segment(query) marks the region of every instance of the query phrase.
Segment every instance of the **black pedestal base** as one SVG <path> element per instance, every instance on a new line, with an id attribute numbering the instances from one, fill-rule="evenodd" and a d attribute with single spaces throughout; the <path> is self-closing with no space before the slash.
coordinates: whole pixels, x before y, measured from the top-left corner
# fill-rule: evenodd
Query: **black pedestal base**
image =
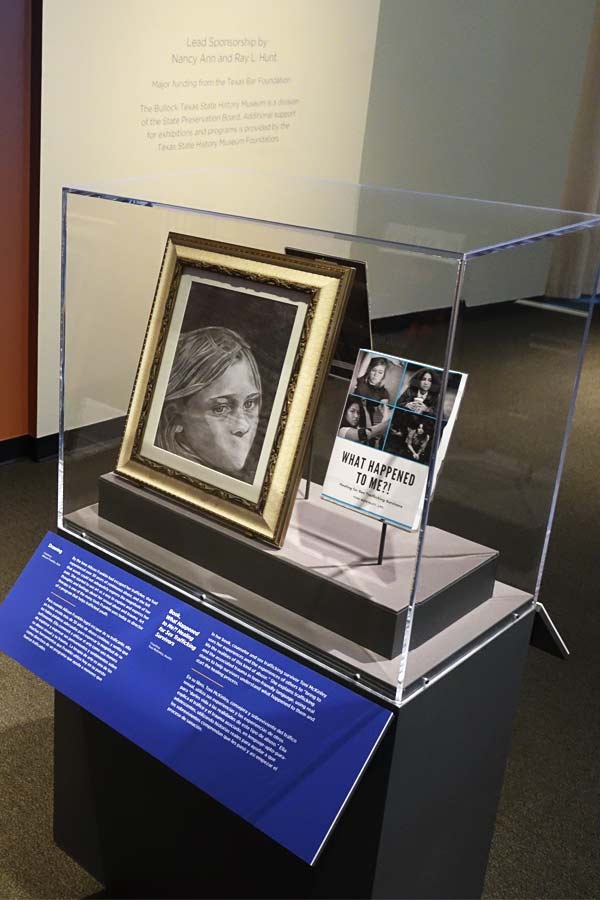
<path id="1" fill-rule="evenodd" d="M 376 520 L 361 516 L 319 498 L 320 487 L 314 484 L 310 501 L 297 500 L 284 546 L 278 551 L 195 514 L 181 505 L 111 473 L 99 478 L 99 516 L 326 628 L 391 660 L 401 652 L 414 574 L 418 535 L 393 528 L 388 528 L 384 563 L 375 564 L 381 526 Z M 410 646 L 420 645 L 492 597 L 498 557 L 497 551 L 439 529 L 427 528 Z"/>
<path id="2" fill-rule="evenodd" d="M 55 756 L 55 837 L 57 844 L 107 886 L 107 896 L 121 897 L 448 898 L 473 898 L 481 895 L 519 687 L 533 619 L 532 610 L 400 709 L 316 865 L 311 868 L 61 695 L 56 694 Z"/>

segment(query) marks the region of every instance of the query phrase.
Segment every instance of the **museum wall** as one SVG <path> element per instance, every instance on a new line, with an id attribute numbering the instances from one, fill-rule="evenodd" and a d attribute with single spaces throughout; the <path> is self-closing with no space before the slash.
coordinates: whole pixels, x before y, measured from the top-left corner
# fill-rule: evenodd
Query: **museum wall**
<path id="1" fill-rule="evenodd" d="M 16 2 L 0 4 L 0 108 L 2 112 L 2 139 L 0 143 L 0 188 L 2 199 L 0 221 L 0 244 L 2 248 L 2 277 L 0 281 L 0 333 L 2 337 L 2 353 L 0 357 L 0 381 L 2 385 L 0 409 L 0 441 L 28 433 L 28 371 L 29 237 L 29 48 L 30 37 L 29 4 L 24 0 Z"/>
<path id="2" fill-rule="evenodd" d="M 596 0 L 501 0 L 424 0 L 382 0 L 361 171 L 362 183 L 393 186 L 412 190 L 558 208 L 561 200 Z M 504 258 L 493 255 L 471 267 L 464 294 L 471 304 L 544 294 L 552 245 L 521 251 L 506 267 Z M 447 285 L 437 277 L 424 277 L 422 259 L 406 265 L 407 296 L 401 300 L 414 310 L 439 307 Z M 380 258 L 377 270 L 385 283 L 372 285 L 380 315 L 391 314 L 400 298 L 391 292 Z M 429 232 L 422 239 L 435 239 Z"/>
<path id="3" fill-rule="evenodd" d="M 424 191 L 551 207 L 558 207 L 595 8 L 597 0 L 508 0 L 483 2 L 479 0 L 409 2 L 382 0 L 361 174 L 364 181 Z"/>
<path id="4" fill-rule="evenodd" d="M 181 173 L 203 166 L 220 172 L 220 186 L 229 167 L 293 176 L 286 190 L 255 191 L 249 178 L 243 194 L 219 189 L 219 202 L 228 212 L 255 210 L 293 221 L 310 215 L 299 175 L 548 205 L 559 205 L 595 1 L 527 0 L 486 1 L 356 0 L 349 17 L 347 0 L 308 3 L 232 0 L 226 5 L 179 0 L 168 8 L 154 0 L 109 0 L 100 7 L 75 7 L 67 0 L 46 0 L 44 15 L 39 343 L 38 436 L 56 432 L 58 335 L 61 185 L 92 184 L 184 203 Z M 242 98 L 272 97 L 293 115 L 265 142 L 247 142 L 235 122 L 204 122 L 205 134 L 176 136 L 182 124 L 164 127 L 162 117 L 207 114 L 180 106 L 198 101 L 235 104 Z M 469 302 L 485 302 L 544 292 L 548 252 L 522 253 L 522 264 L 501 270 L 496 256 L 473 268 L 473 279 L 466 287 Z M 414 311 L 444 305 L 448 296 L 447 273 L 424 278 L 417 259 L 407 266 L 404 285 L 370 282 L 374 316 L 388 315 L 399 307 Z M 70 363 L 81 395 L 72 406 L 70 425 L 87 424 L 122 408 L 119 366 L 107 367 L 106 385 L 87 384 L 84 341 Z M 92 267 L 127 266 L 127 257 L 119 233 L 83 214 L 75 225 L 89 242 L 89 264 L 82 253 L 77 276 L 92 300 L 99 281 Z M 136 257 L 146 269 L 136 269 L 128 299 L 133 320 L 144 305 L 158 268 L 164 235 L 135 233 Z M 110 320 L 97 313 L 95 353 L 109 347 L 113 359 L 132 356 L 130 335 L 112 333 Z M 352 225 L 365 219 L 360 201 L 338 211 Z M 214 42 L 231 36 L 246 43 L 233 49 Z M 93 247 L 102 229 L 102 255 L 92 263 Z M 89 399 L 103 396 L 106 408 Z M 278 82 L 264 87 L 258 77 Z M 254 62 L 243 62 L 244 54 L 254 54 Z M 188 200 L 201 205 L 202 193 Z M 171 127 L 173 138 L 160 138 Z"/>
<path id="5" fill-rule="evenodd" d="M 231 0 L 226 4 L 180 0 L 167 6 L 157 0 L 109 0 L 101 5 L 74 5 L 68 0 L 48 0 L 44 7 L 44 46 L 43 55 L 41 228 L 44 238 L 40 254 L 40 370 L 47 374 L 38 384 L 38 436 L 56 431 L 58 384 L 46 373 L 56 371 L 59 327 L 61 185 L 104 184 L 155 174 L 157 180 L 143 189 L 155 199 L 178 202 L 173 192 L 177 174 L 199 166 L 224 171 L 237 168 L 357 182 L 359 175 L 380 0 L 361 0 L 348 18 L 346 0 L 328 0 L 314 17 L 315 4 L 298 4 L 293 0 Z M 229 212 L 259 208 L 293 218 L 304 213 L 305 191 L 290 184 L 282 191 L 254 191 L 251 178 L 245 180 L 243 197 L 233 191 L 225 177 L 218 203 Z M 278 130 L 243 132 L 236 118 L 239 102 L 270 100 L 289 116 L 278 120 Z M 151 282 L 155 280 L 168 227 L 158 235 L 136 234 L 137 249 L 129 244 L 132 271 L 134 257 L 147 259 Z M 113 358 L 130 353 L 131 339 L 127 333 L 115 333 L 106 317 L 100 319 L 94 346 L 110 347 Z M 81 397 L 75 400 L 85 424 L 94 419 L 95 404 L 86 401 L 99 393 L 99 387 L 85 383 L 85 359 L 74 359 L 71 366 L 82 371 Z M 109 228 L 102 235 L 102 265 L 121 265 L 124 251 L 114 227 L 116 246 L 111 245 Z M 145 303 L 147 296 L 132 286 L 127 303 Z M 76 226 L 94 241 L 94 223 L 84 219 Z M 180 197 L 188 205 L 207 203 L 204 192 L 198 198 Z M 120 194 L 136 188 L 122 181 L 113 189 Z M 94 291 L 97 281 L 88 272 L 87 291 Z M 257 115 L 254 127 L 270 124 Z M 183 121 L 208 116 L 203 123 Z M 114 398 L 122 394 L 115 383 Z M 230 38 L 241 43 L 230 48 Z"/>

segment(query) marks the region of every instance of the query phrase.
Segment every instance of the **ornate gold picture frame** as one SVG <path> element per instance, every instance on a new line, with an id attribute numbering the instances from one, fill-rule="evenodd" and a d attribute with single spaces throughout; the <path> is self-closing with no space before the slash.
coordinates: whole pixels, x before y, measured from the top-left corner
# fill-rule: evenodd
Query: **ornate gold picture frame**
<path id="1" fill-rule="evenodd" d="M 353 268 L 171 233 L 168 239 L 130 403 L 117 472 L 254 537 L 280 547 L 283 542 L 301 474 L 301 467 L 321 390 L 328 371 L 354 272 Z"/>

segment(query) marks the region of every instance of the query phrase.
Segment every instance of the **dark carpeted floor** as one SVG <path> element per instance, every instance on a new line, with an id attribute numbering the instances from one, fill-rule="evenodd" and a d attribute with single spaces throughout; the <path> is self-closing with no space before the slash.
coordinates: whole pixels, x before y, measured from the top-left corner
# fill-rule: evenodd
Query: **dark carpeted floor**
<path id="1" fill-rule="evenodd" d="M 600 769 L 600 600 L 597 571 L 600 536 L 600 321 L 593 326 L 541 596 L 570 646 L 572 657 L 565 663 L 535 650 L 530 652 L 490 859 L 485 894 L 486 898 L 594 898 L 600 897 L 600 847 L 598 797 Z M 570 380 L 581 319 L 512 306 L 472 317 L 459 336 L 456 365 L 470 372 L 473 403 L 485 393 L 489 403 L 470 416 L 465 395 L 464 430 L 458 429 L 433 513 L 441 523 L 450 515 L 461 518 L 461 531 L 483 533 L 495 520 L 496 544 L 505 553 L 505 579 L 527 586 L 532 578 L 531 550 L 539 544 L 541 509 L 549 498 L 548 464 L 558 453 L 557 433 L 566 409 L 565 386 Z M 52 689 L 0 654 L 0 898 L 84 897 L 98 890 L 97 883 L 52 844 Z M 0 467 L 0 596 L 6 593 L 46 529 L 54 527 L 56 502 L 56 463 L 20 462 Z M 436 360 L 436 329 L 379 329 L 377 348 L 422 359 Z M 505 517 L 481 517 L 481 496 L 492 511 L 494 499 L 506 513 Z M 504 356 L 491 365 L 497 341 Z M 495 480 L 505 486 L 498 499 L 493 491 Z M 507 471 L 518 489 L 512 497 Z M 520 398 L 527 396 L 529 405 L 524 409 Z"/>
<path id="2" fill-rule="evenodd" d="M 53 844 L 52 830 L 53 726 L 53 692 L 51 688 L 0 653 L 0 897 L 15 900 L 30 898 L 72 898 L 88 896 L 98 889 L 98 883 Z M 0 466 L 0 595 L 4 597 L 47 529 L 56 527 L 56 462 L 21 462 Z"/>

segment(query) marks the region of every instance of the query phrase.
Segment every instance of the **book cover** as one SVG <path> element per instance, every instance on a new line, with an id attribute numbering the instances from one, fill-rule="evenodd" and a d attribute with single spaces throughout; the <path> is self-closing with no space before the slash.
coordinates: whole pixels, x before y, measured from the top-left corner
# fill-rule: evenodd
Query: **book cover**
<path id="1" fill-rule="evenodd" d="M 423 507 L 428 473 L 431 464 L 436 420 L 439 411 L 441 415 L 441 431 L 435 463 L 435 478 L 443 461 L 458 412 L 467 377 L 464 373 L 449 370 L 443 405 L 440 410 L 443 369 L 423 363 L 362 349 L 358 355 L 339 425 L 322 492 L 324 498 L 410 531 L 418 529 Z"/>

